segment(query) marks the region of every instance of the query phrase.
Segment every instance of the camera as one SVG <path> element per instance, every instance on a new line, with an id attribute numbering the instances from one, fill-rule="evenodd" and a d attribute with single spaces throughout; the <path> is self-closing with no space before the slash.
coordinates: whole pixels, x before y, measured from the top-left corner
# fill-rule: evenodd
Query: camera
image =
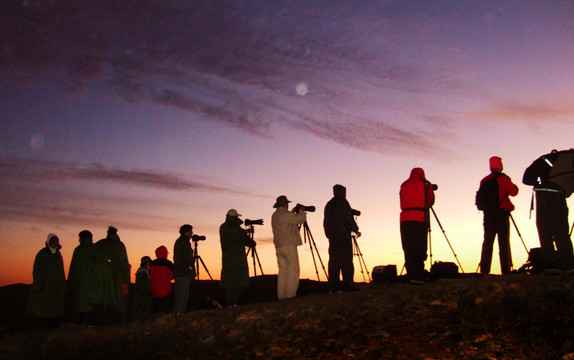
<path id="1" fill-rule="evenodd" d="M 351 209 L 352 215 L 355 216 L 360 216 L 361 214 L 361 212 L 360 211 L 355 209 Z"/>
<path id="2" fill-rule="evenodd" d="M 429 181 L 424 181 L 424 183 L 427 188 L 430 187 L 435 191 L 438 190 L 438 185 L 430 183 Z"/>
<path id="3" fill-rule="evenodd" d="M 302 209 L 307 212 L 315 212 L 315 206 L 306 206 L 301 204 L 297 204 L 295 208 L 298 213 L 299 209 Z"/>
<path id="4" fill-rule="evenodd" d="M 255 220 L 245 219 L 245 224 L 246 226 L 259 225 L 263 225 L 263 219 L 259 219 Z"/>
<path id="5" fill-rule="evenodd" d="M 196 242 L 198 241 L 202 241 L 206 240 L 206 236 L 194 235 L 196 234 L 192 235 L 192 240 Z"/>

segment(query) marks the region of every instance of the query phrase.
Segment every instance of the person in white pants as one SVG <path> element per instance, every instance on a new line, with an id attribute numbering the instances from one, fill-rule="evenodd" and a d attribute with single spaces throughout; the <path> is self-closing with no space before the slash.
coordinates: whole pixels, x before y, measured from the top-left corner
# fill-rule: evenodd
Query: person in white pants
<path id="1" fill-rule="evenodd" d="M 277 198 L 273 207 L 277 210 L 273 213 L 271 220 L 278 265 L 278 274 L 277 295 L 279 300 L 291 298 L 296 296 L 299 283 L 299 277 L 300 271 L 297 247 L 303 244 L 302 243 L 298 225 L 303 224 L 306 220 L 306 215 L 303 206 L 297 206 L 291 211 L 288 210 L 289 201 L 285 195 L 282 195 Z"/>

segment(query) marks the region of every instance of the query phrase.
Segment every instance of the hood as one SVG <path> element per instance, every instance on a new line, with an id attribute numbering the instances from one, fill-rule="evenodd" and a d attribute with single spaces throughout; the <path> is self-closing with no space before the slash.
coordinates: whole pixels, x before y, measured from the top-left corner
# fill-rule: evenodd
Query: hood
<path id="1" fill-rule="evenodd" d="M 48 244 L 50 243 L 50 239 L 54 237 L 58 238 L 57 234 L 51 233 L 49 235 L 48 233 L 47 239 L 45 243 L 46 247 L 54 254 L 59 250 L 62 248 L 60 244 L 55 248 L 53 248 Z"/>
<path id="2" fill-rule="evenodd" d="M 155 250 L 156 257 L 159 259 L 167 259 L 168 251 L 166 247 L 162 245 Z"/>
<path id="3" fill-rule="evenodd" d="M 416 176 L 416 177 L 420 177 L 422 180 L 426 180 L 424 171 L 422 168 L 418 167 L 417 168 L 413 168 L 411 171 L 410 177 L 412 178 Z"/>
<path id="4" fill-rule="evenodd" d="M 339 184 L 337 184 L 333 186 L 333 193 L 334 197 L 339 197 L 346 198 L 346 188 L 343 186 Z"/>

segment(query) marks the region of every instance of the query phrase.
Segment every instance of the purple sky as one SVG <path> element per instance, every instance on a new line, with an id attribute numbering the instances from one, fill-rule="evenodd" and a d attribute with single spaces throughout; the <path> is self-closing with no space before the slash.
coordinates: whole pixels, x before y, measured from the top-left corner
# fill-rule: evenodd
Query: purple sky
<path id="1" fill-rule="evenodd" d="M 217 230 L 229 208 L 235 208 L 247 218 L 263 218 L 266 224 L 256 228 L 255 238 L 265 273 L 276 273 L 276 261 L 271 239 L 270 218 L 275 197 L 284 194 L 294 201 L 317 206 L 317 212 L 309 215 L 309 224 L 323 259 L 327 261 L 327 243 L 322 230 L 322 210 L 336 182 L 347 186 L 349 203 L 363 213 L 358 219 L 363 235 L 359 242 L 368 266 L 404 263 L 398 228 L 398 188 L 416 165 L 424 168 L 429 179 L 439 185 L 435 209 L 466 272 L 474 272 L 478 264 L 482 233 L 482 215 L 474 208 L 474 194 L 481 178 L 488 173 L 488 157 L 502 156 L 506 172 L 520 187 L 514 215 L 528 248 L 538 244 L 534 221 L 529 219 L 530 189 L 520 184 L 523 171 L 535 158 L 554 149 L 572 148 L 574 117 L 574 6 L 571 1 L 338 1 L 320 2 L 298 1 L 7 1 L 0 3 L 0 154 L 0 243 L 2 247 L 0 285 L 31 281 L 32 260 L 51 231 L 61 236 L 66 270 L 80 230 L 91 229 L 96 240 L 104 236 L 108 224 L 118 227 L 135 271 L 142 255 L 153 255 L 156 247 L 166 245 L 171 251 L 180 224 L 191 223 L 196 233 L 208 236 L 199 250 L 213 277 L 219 278 L 220 250 Z M 437 225 L 432 235 L 433 260 L 455 261 Z M 511 236 L 515 269 L 524 263 L 527 255 L 515 231 Z M 307 245 L 300 250 L 303 277 L 316 277 Z M 496 250 L 492 270 L 499 269 Z"/>

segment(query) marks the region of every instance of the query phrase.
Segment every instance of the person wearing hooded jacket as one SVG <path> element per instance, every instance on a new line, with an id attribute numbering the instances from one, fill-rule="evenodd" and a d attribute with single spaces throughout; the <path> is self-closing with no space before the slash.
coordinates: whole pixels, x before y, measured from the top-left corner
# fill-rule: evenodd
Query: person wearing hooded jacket
<path id="1" fill-rule="evenodd" d="M 121 241 L 114 226 L 109 226 L 106 238 L 102 239 L 95 243 L 94 247 L 95 265 L 95 277 L 94 290 L 96 293 L 98 309 L 103 311 L 102 318 L 102 323 L 107 324 L 111 322 L 119 322 L 124 320 L 126 311 L 124 297 L 124 289 L 130 282 L 130 266 L 125 246 Z"/>
<path id="2" fill-rule="evenodd" d="M 33 270 L 33 283 L 30 291 L 26 308 L 26 314 L 39 321 L 41 327 L 55 327 L 59 325 L 63 319 L 64 315 L 64 304 L 66 280 L 64 270 L 63 259 L 60 251 L 61 247 L 57 235 L 50 233 L 44 246 L 37 254 L 34 261 Z"/>
<path id="3" fill-rule="evenodd" d="M 227 306 L 236 306 L 240 295 L 241 289 L 248 286 L 249 282 L 249 271 L 245 249 L 245 247 L 254 248 L 256 245 L 255 241 L 250 237 L 245 229 L 241 228 L 243 221 L 239 218 L 240 214 L 234 209 L 230 209 L 227 213 L 225 222 L 221 225 L 219 230 L 222 253 L 222 265 L 220 285 L 225 291 Z"/>
<path id="4" fill-rule="evenodd" d="M 435 200 L 433 185 L 427 180 L 423 169 L 419 167 L 412 169 L 409 178 L 401 184 L 400 191 L 400 205 L 401 209 L 400 218 L 400 230 L 402 246 L 404 253 L 407 276 L 411 282 L 419 282 L 424 281 L 426 276 L 424 267 L 424 263 L 427 257 L 427 234 L 430 222 L 429 211 Z"/>
<path id="5" fill-rule="evenodd" d="M 139 320 L 143 320 L 151 316 L 153 312 L 153 297 L 151 291 L 150 268 L 152 260 L 149 256 L 143 256 L 140 262 L 140 266 L 135 274 L 135 282 L 132 311 L 132 320 L 138 321 Z"/>
<path id="6" fill-rule="evenodd" d="M 494 241 L 496 236 L 498 236 L 499 253 L 501 273 L 504 275 L 510 272 L 512 264 L 511 252 L 509 238 L 510 232 L 510 212 L 514 210 L 514 206 L 508 196 L 517 196 L 519 189 L 512 181 L 508 175 L 502 173 L 503 167 L 502 160 L 499 156 L 494 156 L 489 159 L 491 173 L 482 179 L 480 184 L 495 178 L 498 184 L 499 194 L 498 198 L 500 206 L 496 209 L 483 211 L 483 216 L 484 238 L 482 248 L 480 266 L 480 270 L 482 274 L 489 274 L 490 272 Z"/>
<path id="7" fill-rule="evenodd" d="M 324 218 L 323 225 L 325 234 L 329 241 L 329 255 L 328 270 L 329 278 L 328 280 L 331 293 L 339 290 L 348 291 L 358 290 L 354 285 L 353 245 L 352 240 L 352 235 L 353 231 L 359 238 L 361 234 L 354 217 L 357 212 L 352 209 L 346 198 L 346 188 L 339 184 L 333 185 L 333 198 L 329 200 L 324 209 Z M 342 283 L 340 278 L 342 274 Z"/>
<path id="8" fill-rule="evenodd" d="M 83 230 L 78 234 L 79 240 L 79 244 L 74 250 L 68 273 L 67 285 L 72 294 L 73 304 L 74 320 L 78 323 L 90 324 L 93 320 L 93 312 L 96 301 L 96 297 L 94 291 L 94 251 L 93 236 L 91 232 L 87 230 Z"/>
<path id="9" fill-rule="evenodd" d="M 156 259 L 151 262 L 150 270 L 151 290 L 154 300 L 154 307 L 156 313 L 169 311 L 172 307 L 171 299 L 173 272 L 173 263 L 168 258 L 168 249 L 162 245 L 155 249 Z"/>

